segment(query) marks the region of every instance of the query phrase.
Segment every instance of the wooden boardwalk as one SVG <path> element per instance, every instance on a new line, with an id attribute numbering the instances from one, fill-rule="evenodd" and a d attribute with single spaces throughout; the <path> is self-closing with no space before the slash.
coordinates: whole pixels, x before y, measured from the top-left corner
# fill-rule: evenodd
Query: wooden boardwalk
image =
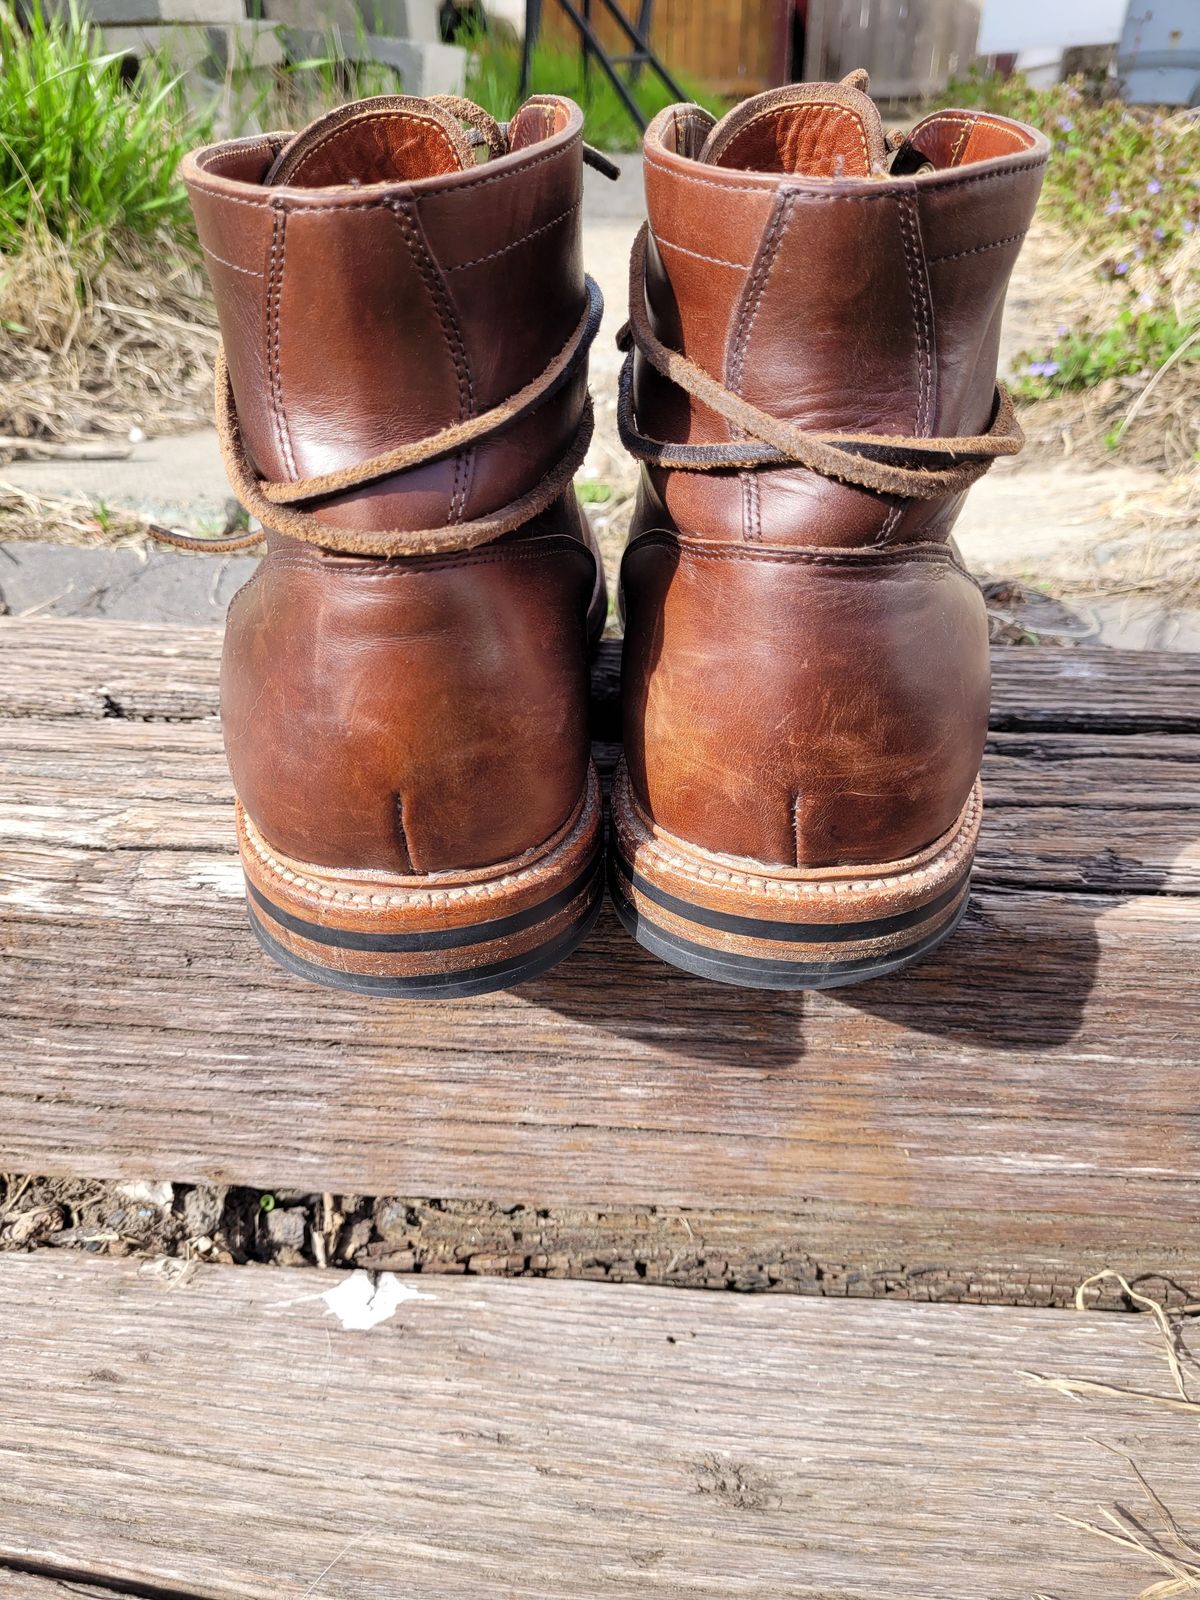
<path id="1" fill-rule="evenodd" d="M 1077 1527 L 1123 1505 L 1152 1549 L 1174 1548 L 1164 1514 L 1143 1495 L 1131 1459 L 1187 1527 L 1200 1525 L 1199 1409 L 1146 1397 L 1178 1396 L 1152 1319 L 1062 1311 L 1088 1274 L 1112 1266 L 1163 1301 L 1199 1300 L 1200 657 L 1015 649 L 998 651 L 985 828 L 970 917 L 943 953 L 901 978 L 818 996 L 760 995 L 710 986 L 657 963 L 605 916 L 585 947 L 551 975 L 509 993 L 447 1003 L 384 1002 L 301 985 L 263 959 L 246 926 L 217 714 L 217 632 L 29 619 L 0 621 L 0 1171 L 404 1197 L 416 1247 L 371 1247 L 382 1276 L 0 1252 L 0 1600 L 621 1600 L 650 1597 L 840 1600 L 1082 1600 L 1135 1593 L 1165 1575 L 1161 1563 Z M 597 752 L 611 765 L 616 666 L 609 652 L 595 674 Z M 389 1314 L 366 1332 L 325 1301 L 356 1290 Z M 1028 1371 L 1107 1385 L 1076 1398 L 1030 1381 Z M 804 1292 L 713 1295 L 702 1286 Z"/>
<path id="2" fill-rule="evenodd" d="M 1081 1376 L 1134 1392 L 1166 1393 L 1170 1376 L 1145 1319 L 981 1307 L 915 1306 L 561 1283 L 408 1277 L 393 1315 L 368 1331 L 347 1331 L 321 1295 L 345 1275 L 251 1267 L 199 1267 L 179 1281 L 157 1267 L 48 1253 L 0 1259 L 0 1593 L 8 1600 L 68 1600 L 90 1578 L 111 1594 L 185 1600 L 578 1600 L 728 1599 L 917 1600 L 1084 1600 L 1133 1594 L 1160 1574 L 1151 1563 L 1059 1520 L 1059 1514 L 1107 1526 L 1100 1511 L 1124 1504 L 1155 1539 L 1164 1532 L 1122 1450 L 1185 1520 L 1200 1504 L 1196 1419 L 1135 1398 L 1069 1399 L 1020 1375 Z"/>
<path id="3" fill-rule="evenodd" d="M 713 987 L 659 963 L 626 937 L 610 912 L 581 951 L 546 978 L 507 993 L 452 1003 L 384 1002 L 310 987 L 285 976 L 261 955 L 247 931 L 216 712 L 217 633 L 86 622 L 0 622 L 0 911 L 6 955 L 0 1004 L 10 1071 L 0 1078 L 0 1167 L 23 1172 L 220 1182 L 525 1205 L 546 1211 L 536 1254 L 665 1281 L 1063 1304 L 1086 1273 L 1110 1262 L 1200 1298 L 1200 1137 L 1196 983 L 1200 942 L 1200 658 L 1007 648 L 996 653 L 995 724 L 986 766 L 987 818 L 971 914 L 945 952 L 905 976 L 830 995 L 787 997 Z M 599 673 L 599 731 L 612 735 L 611 662 Z M 478 1253 L 506 1262 L 503 1233 Z"/>

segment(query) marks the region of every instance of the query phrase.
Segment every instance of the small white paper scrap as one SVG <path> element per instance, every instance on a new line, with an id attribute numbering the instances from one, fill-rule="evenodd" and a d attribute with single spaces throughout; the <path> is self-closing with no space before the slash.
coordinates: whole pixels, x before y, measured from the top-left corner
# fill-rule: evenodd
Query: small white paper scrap
<path id="1" fill-rule="evenodd" d="M 360 1269 L 354 1271 L 338 1285 L 321 1295 L 328 1308 L 340 1321 L 344 1330 L 367 1330 L 391 1318 L 403 1302 L 419 1298 L 434 1298 L 401 1281 L 395 1274 L 387 1272 L 375 1275 Z"/>

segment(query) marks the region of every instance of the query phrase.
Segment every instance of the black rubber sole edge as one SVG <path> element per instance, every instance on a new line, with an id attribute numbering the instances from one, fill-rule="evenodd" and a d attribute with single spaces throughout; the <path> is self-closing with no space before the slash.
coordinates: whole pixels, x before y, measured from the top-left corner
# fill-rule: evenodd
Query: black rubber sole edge
<path id="1" fill-rule="evenodd" d="M 277 906 L 247 877 L 246 885 L 249 898 L 273 923 L 311 942 L 353 951 L 383 953 L 408 953 L 465 948 L 519 932 L 549 919 L 576 900 L 602 872 L 600 858 L 594 858 L 573 882 L 544 900 L 521 911 L 467 926 L 409 934 L 374 934 L 328 926 L 303 919 Z"/>
<path id="2" fill-rule="evenodd" d="M 251 930 L 266 953 L 289 974 L 327 987 L 382 997 L 420 999 L 460 998 L 502 990 L 544 974 L 576 949 L 594 926 L 603 904 L 603 875 L 597 871 L 595 891 L 583 913 L 572 924 L 546 943 L 504 960 L 474 967 L 457 973 L 430 973 L 401 977 L 350 972 L 321 965 L 297 955 L 283 946 L 261 921 L 249 894 L 246 903 Z"/>
<path id="3" fill-rule="evenodd" d="M 780 991 L 819 990 L 850 986 L 896 972 L 926 957 L 953 933 L 964 916 L 970 896 L 964 892 L 962 903 L 948 921 L 931 934 L 885 956 L 816 963 L 746 957 L 690 941 L 655 924 L 636 908 L 619 882 L 616 856 L 610 856 L 609 888 L 620 921 L 639 944 L 663 960 L 696 976 L 740 987 Z"/>

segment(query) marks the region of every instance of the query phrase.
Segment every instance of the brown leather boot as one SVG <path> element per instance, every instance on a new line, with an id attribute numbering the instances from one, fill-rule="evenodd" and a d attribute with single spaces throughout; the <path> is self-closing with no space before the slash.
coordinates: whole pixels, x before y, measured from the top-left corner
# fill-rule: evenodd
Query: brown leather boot
<path id="1" fill-rule="evenodd" d="M 581 113 L 569 100 L 535 98 L 504 129 L 468 102 L 387 97 L 344 107 L 303 131 L 216 144 L 189 157 L 184 169 L 219 313 L 225 356 L 218 373 L 218 413 L 227 466 L 237 494 L 269 531 L 267 557 L 230 606 L 222 675 L 222 714 L 254 933 L 287 969 L 320 982 L 381 994 L 460 995 L 502 987 L 544 970 L 575 947 L 594 920 L 602 890 L 600 797 L 587 735 L 588 651 L 605 622 L 601 563 L 570 485 L 592 431 L 585 359 L 602 307 L 581 260 Z"/>
<path id="2" fill-rule="evenodd" d="M 645 463 L 630 543 L 623 560 L 625 764 L 615 779 L 612 884 L 620 916 L 642 944 L 684 969 L 736 984 L 781 989 L 838 986 L 892 971 L 933 949 L 962 917 L 980 817 L 979 769 L 988 720 L 989 668 L 986 608 L 950 537 L 967 486 L 1022 440 L 1006 397 L 994 385 L 1005 287 L 1038 195 L 1048 142 L 1033 129 L 980 112 L 937 112 L 904 137 L 886 141 L 862 73 L 835 85 L 798 85 L 750 99 L 718 123 L 694 105 L 666 109 L 647 130 L 644 155 L 649 224 L 633 254 L 630 357 L 621 398 L 625 444 Z"/>

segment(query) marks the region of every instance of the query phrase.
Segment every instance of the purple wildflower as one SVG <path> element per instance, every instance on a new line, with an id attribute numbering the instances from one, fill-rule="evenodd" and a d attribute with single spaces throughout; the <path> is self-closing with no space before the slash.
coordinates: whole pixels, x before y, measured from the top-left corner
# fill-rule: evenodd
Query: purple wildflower
<path id="1" fill-rule="evenodd" d="M 1123 276 L 1128 272 L 1129 268 L 1128 262 L 1122 261 L 1116 264 L 1114 268 L 1114 274 L 1117 276 Z"/>
<path id="2" fill-rule="evenodd" d="M 1146 188 L 1149 195 L 1157 195 L 1161 193 L 1162 187 L 1160 181 L 1156 178 L 1151 178 L 1147 184 Z"/>
<path id="3" fill-rule="evenodd" d="M 1058 128 L 1065 133 L 1073 131 L 1075 125 L 1072 119 L 1061 115 L 1056 118 Z"/>
<path id="4" fill-rule="evenodd" d="M 1182 224 L 1182 231 L 1186 234 L 1193 233 L 1195 224 L 1191 219 L 1187 219 Z"/>
<path id="5" fill-rule="evenodd" d="M 1158 242 L 1162 242 L 1165 238 L 1165 229 L 1158 225 L 1153 231 L 1153 237 Z"/>
<path id="6" fill-rule="evenodd" d="M 1045 360 L 1028 364 L 1025 370 L 1027 376 L 1049 378 L 1057 374 L 1060 369 L 1060 364 L 1052 360 Z"/>

